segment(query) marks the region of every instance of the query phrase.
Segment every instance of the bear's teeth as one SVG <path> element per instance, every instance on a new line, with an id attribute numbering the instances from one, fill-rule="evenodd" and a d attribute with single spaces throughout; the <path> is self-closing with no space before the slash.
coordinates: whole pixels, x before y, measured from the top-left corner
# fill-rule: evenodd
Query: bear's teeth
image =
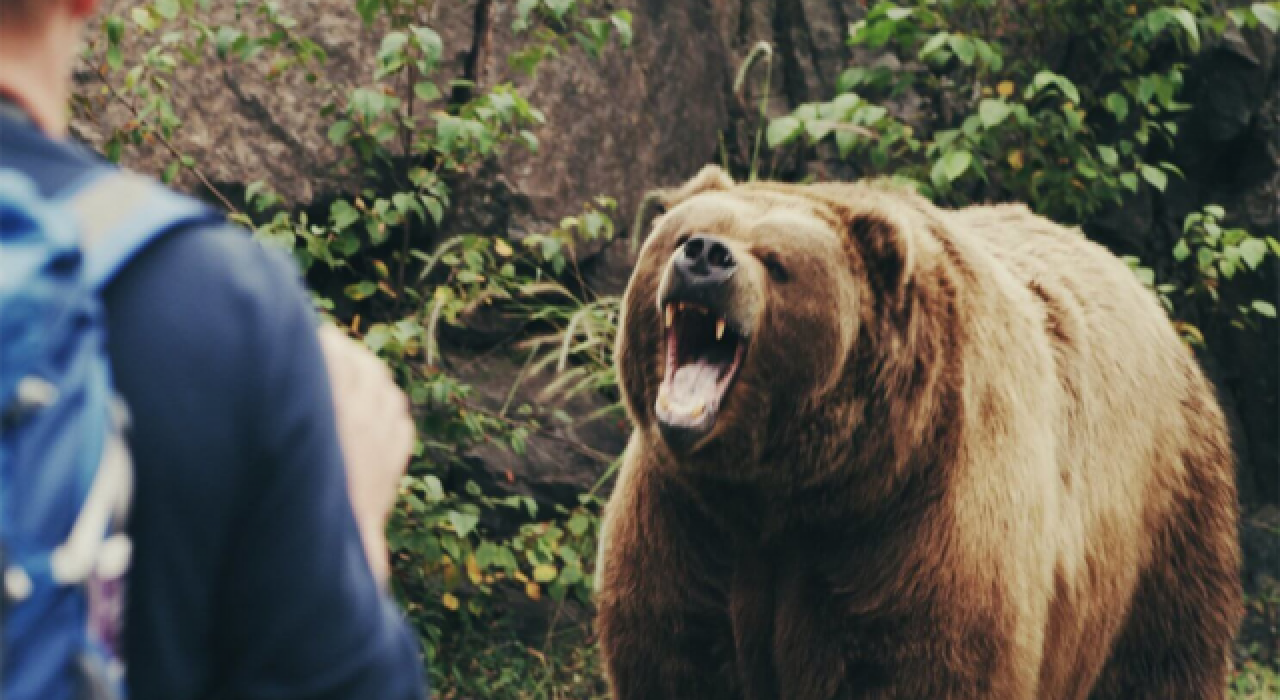
<path id="1" fill-rule="evenodd" d="M 665 312 L 665 326 L 668 328 L 672 327 L 674 320 L 675 310 L 673 306 L 667 305 Z"/>
<path id="2" fill-rule="evenodd" d="M 724 335 L 726 327 L 726 323 L 724 319 L 719 319 L 716 324 L 716 340 L 718 341 L 722 339 Z"/>

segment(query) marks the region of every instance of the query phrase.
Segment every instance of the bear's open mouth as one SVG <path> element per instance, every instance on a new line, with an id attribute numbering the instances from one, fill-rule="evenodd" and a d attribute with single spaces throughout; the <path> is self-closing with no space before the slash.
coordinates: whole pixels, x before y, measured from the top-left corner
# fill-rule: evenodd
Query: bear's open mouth
<path id="1" fill-rule="evenodd" d="M 746 338 L 730 321 L 701 305 L 683 302 L 669 302 L 663 308 L 666 334 L 665 372 L 657 400 L 657 415 L 667 440 L 678 448 L 690 448 L 711 431 L 717 414 L 740 368 L 746 347 Z"/>

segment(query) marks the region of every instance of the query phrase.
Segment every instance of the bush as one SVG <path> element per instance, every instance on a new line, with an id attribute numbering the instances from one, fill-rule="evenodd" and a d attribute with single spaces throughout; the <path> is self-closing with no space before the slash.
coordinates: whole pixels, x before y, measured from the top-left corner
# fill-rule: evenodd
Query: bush
<path id="1" fill-rule="evenodd" d="M 1183 173 L 1166 159 L 1178 137 L 1178 116 L 1192 107 L 1178 100 L 1189 58 L 1229 27 L 1280 29 L 1280 3 L 1255 3 L 1219 14 L 1210 3 L 1193 0 L 1158 2 L 1051 0 L 1008 2 L 1004 0 L 922 0 L 905 6 L 879 1 L 850 29 L 849 44 L 894 57 L 851 67 L 841 75 L 837 95 L 827 102 L 804 105 L 767 123 L 767 144 L 778 149 L 804 149 L 829 144 L 863 176 L 888 176 L 908 183 L 938 203 L 956 206 L 988 201 L 1022 201 L 1049 218 L 1069 224 L 1084 224 L 1106 207 L 1119 205 L 1145 187 L 1160 192 Z M 1256 328 L 1257 317 L 1275 317 L 1274 306 L 1262 299 L 1238 299 L 1220 305 L 1221 290 L 1240 274 L 1258 270 L 1269 256 L 1280 254 L 1280 243 L 1271 238 L 1256 238 L 1243 229 L 1221 230 L 1222 208 L 1211 204 L 1187 219 L 1187 236 L 1172 253 L 1179 265 L 1159 285 L 1152 270 L 1132 261 L 1142 281 L 1158 291 L 1175 317 L 1185 310 L 1173 300 L 1188 297 L 1208 298 L 1215 313 L 1226 315 L 1240 328 Z M 929 119 L 914 124 L 895 117 L 900 96 L 909 94 L 925 100 Z M 1203 342 L 1203 334 L 1184 317 L 1178 323 L 1188 341 Z M 753 157 L 748 172 L 754 177 L 760 163 Z"/>
<path id="2" fill-rule="evenodd" d="M 521 640 L 500 630 L 508 596 L 555 603 L 588 603 L 600 503 L 593 488 L 573 506 L 542 513 L 532 498 L 491 494 L 480 486 L 465 455 L 479 443 L 499 444 L 518 454 L 547 419 L 564 418 L 525 404 L 488 412 L 471 402 L 471 388 L 440 369 L 437 339 L 440 325 L 462 326 L 480 308 L 492 308 L 540 331 L 523 345 L 531 372 L 555 363 L 563 372 L 553 389 L 570 394 L 612 383 L 610 351 L 617 308 L 610 300 L 593 300 L 576 279 L 575 244 L 613 237 L 614 200 L 602 195 L 552 230 L 525 236 L 519 244 L 475 233 L 438 240 L 455 185 L 508 148 L 538 149 L 534 128 L 545 118 L 511 83 L 480 91 L 464 81 L 439 84 L 443 39 L 416 18 L 428 16 L 432 0 L 356 0 L 355 7 L 366 24 L 384 31 L 369 84 L 341 92 L 325 77 L 326 52 L 272 1 L 238 0 L 234 24 L 211 25 L 208 4 L 187 0 L 151 0 L 104 21 L 102 36 L 91 43 L 88 60 L 106 84 L 105 102 L 124 107 L 131 118 L 107 135 L 105 155 L 118 161 L 132 149 L 164 148 L 173 159 L 160 175 L 167 181 L 190 173 L 265 244 L 290 251 L 312 280 L 343 280 L 340 298 L 315 297 L 316 306 L 386 360 L 413 401 L 420 439 L 387 533 L 393 556 L 393 588 L 423 642 L 434 685 L 443 692 L 485 697 L 544 696 L 553 684 L 599 687 L 579 626 L 558 645 L 551 629 L 544 650 L 525 653 Z M 209 66 L 232 61 L 253 62 L 271 76 L 302 70 L 317 93 L 331 95 L 324 108 L 329 140 L 347 155 L 341 168 L 356 190 L 333 199 L 321 217 L 289 206 L 264 181 L 248 184 L 238 208 L 174 142 L 183 120 L 172 106 L 173 76 L 180 62 Z M 526 73 L 576 45 L 593 56 L 632 39 L 628 12 L 594 16 L 590 0 L 520 0 L 515 30 L 525 39 L 512 64 Z M 147 48 L 136 65 L 124 65 L 124 41 L 142 41 Z M 89 113 L 106 107 L 96 95 L 79 95 L 74 107 Z"/>

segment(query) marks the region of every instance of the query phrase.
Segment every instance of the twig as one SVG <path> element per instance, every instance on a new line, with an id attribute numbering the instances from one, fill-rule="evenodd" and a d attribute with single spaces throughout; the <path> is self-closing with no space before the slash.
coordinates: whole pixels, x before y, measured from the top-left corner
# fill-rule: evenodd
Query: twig
<path id="1" fill-rule="evenodd" d="M 242 212 L 229 201 L 210 181 L 201 170 L 193 166 L 188 166 L 182 162 L 184 156 L 170 141 L 163 132 L 152 125 L 131 102 L 123 97 L 110 82 L 104 70 L 99 66 L 96 71 L 112 98 L 128 109 L 140 124 L 147 124 L 150 131 L 185 168 L 193 173 L 201 182 L 222 204 L 228 211 L 243 216 Z"/>

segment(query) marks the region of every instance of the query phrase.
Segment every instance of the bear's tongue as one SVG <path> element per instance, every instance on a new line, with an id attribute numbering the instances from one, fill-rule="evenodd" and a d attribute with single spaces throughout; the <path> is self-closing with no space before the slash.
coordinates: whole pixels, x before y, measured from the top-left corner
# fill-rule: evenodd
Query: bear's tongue
<path id="1" fill-rule="evenodd" d="M 674 411 L 685 414 L 693 413 L 712 406 L 719 399 L 720 382 L 724 367 L 720 362 L 708 362 L 708 358 L 697 358 L 687 364 L 678 367 L 667 383 L 666 397 Z"/>

